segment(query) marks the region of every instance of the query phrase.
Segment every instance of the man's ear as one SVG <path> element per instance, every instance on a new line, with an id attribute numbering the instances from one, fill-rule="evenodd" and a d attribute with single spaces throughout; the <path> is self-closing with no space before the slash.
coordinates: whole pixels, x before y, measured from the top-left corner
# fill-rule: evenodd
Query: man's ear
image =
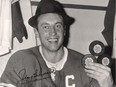
<path id="1" fill-rule="evenodd" d="M 66 26 L 64 26 L 64 37 L 66 34 Z"/>

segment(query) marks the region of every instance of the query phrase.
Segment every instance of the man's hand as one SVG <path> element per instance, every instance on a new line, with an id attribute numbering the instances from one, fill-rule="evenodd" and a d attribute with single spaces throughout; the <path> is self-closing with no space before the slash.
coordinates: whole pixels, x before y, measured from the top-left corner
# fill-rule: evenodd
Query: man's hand
<path id="1" fill-rule="evenodd" d="M 108 67 L 101 64 L 95 63 L 89 63 L 89 64 L 84 67 L 86 67 L 85 71 L 85 73 L 86 71 L 88 76 L 97 80 L 100 86 L 101 87 L 113 87 L 113 81 L 111 73 L 111 69 Z"/>

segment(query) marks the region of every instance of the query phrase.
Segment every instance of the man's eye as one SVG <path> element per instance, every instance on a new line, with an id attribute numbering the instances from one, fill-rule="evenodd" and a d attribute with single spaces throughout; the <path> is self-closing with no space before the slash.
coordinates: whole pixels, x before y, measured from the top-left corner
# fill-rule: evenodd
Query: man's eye
<path id="1" fill-rule="evenodd" d="M 55 28 L 57 29 L 61 29 L 62 27 L 62 25 L 60 24 L 56 24 Z"/>
<path id="2" fill-rule="evenodd" d="M 49 29 L 49 26 L 43 26 L 43 29 Z"/>

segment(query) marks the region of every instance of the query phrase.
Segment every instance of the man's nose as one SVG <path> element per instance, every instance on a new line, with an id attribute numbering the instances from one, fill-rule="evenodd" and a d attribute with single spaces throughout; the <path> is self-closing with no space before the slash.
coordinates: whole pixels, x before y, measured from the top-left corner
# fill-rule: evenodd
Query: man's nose
<path id="1" fill-rule="evenodd" d="M 55 28 L 53 27 L 52 26 L 51 33 L 52 35 L 56 35 L 57 33 Z"/>

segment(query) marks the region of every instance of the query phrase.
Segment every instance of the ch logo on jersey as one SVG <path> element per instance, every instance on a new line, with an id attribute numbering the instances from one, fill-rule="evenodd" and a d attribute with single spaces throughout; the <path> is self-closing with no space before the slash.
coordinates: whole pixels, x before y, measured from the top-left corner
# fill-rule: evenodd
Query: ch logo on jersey
<path id="1" fill-rule="evenodd" d="M 66 87 L 75 87 L 75 86 L 74 82 L 73 84 L 69 84 L 71 80 L 72 80 L 76 79 L 74 77 L 74 75 L 67 75 L 65 78 L 65 83 Z"/>

